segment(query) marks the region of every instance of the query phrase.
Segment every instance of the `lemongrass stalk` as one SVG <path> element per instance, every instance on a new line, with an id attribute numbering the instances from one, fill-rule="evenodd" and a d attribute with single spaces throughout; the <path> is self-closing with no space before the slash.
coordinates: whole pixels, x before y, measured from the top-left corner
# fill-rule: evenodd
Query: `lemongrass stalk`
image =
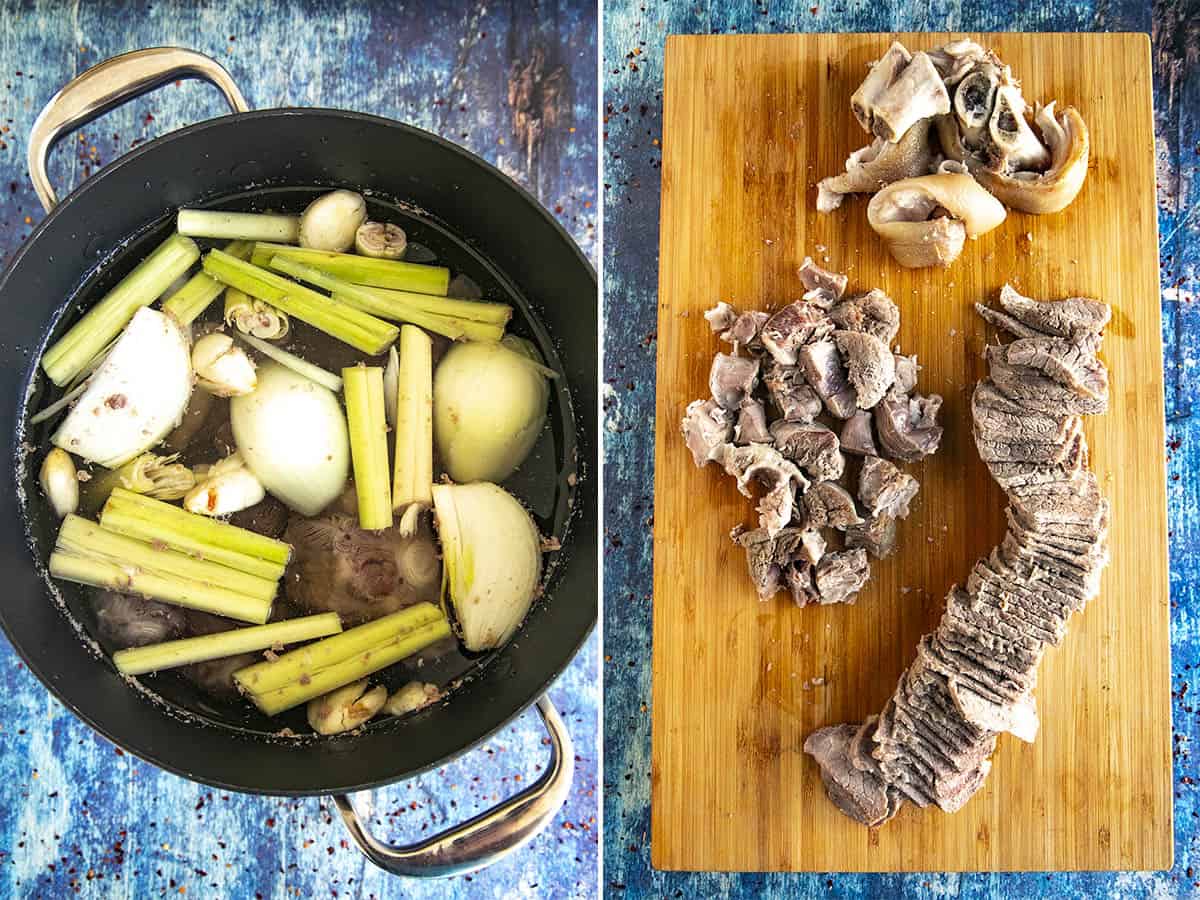
<path id="1" fill-rule="evenodd" d="M 29 424 L 34 425 L 38 424 L 49 419 L 68 406 L 86 390 L 88 383 L 84 381 L 68 391 L 60 398 L 30 417 Z"/>
<path id="2" fill-rule="evenodd" d="M 342 374 L 360 527 L 365 530 L 382 530 L 392 526 L 392 506 L 382 368 L 359 365 L 342 369 Z"/>
<path id="3" fill-rule="evenodd" d="M 427 625 L 445 620 L 445 614 L 433 604 L 423 602 L 348 630 L 343 633 L 282 655 L 274 660 L 254 664 L 233 673 L 234 679 L 244 691 L 255 694 L 264 694 L 308 677 L 319 671 L 364 653 L 374 647 L 394 640 Z"/>
<path id="4" fill-rule="evenodd" d="M 109 529 L 108 517 L 113 516 L 112 530 L 149 540 L 159 540 L 176 549 L 195 554 L 253 574 L 261 574 L 265 571 L 282 572 L 291 557 L 291 545 L 224 522 L 187 512 L 178 507 L 116 487 L 109 498 L 101 515 L 101 524 Z M 134 521 L 145 524 L 134 527 Z"/>
<path id="5" fill-rule="evenodd" d="M 410 291 L 396 290 L 374 287 L 362 287 L 382 300 L 390 301 L 401 307 L 407 307 L 417 310 L 450 318 L 481 322 L 503 327 L 511 320 L 513 311 L 511 306 L 503 303 L 435 296 Z"/>
<path id="6" fill-rule="evenodd" d="M 426 333 L 411 324 L 401 328 L 399 373 L 395 419 L 395 447 L 392 498 L 394 510 L 401 511 L 413 503 L 428 508 L 432 503 L 433 459 L 432 388 L 432 341 Z"/>
<path id="7" fill-rule="evenodd" d="M 456 340 L 498 340 L 503 333 L 503 327 L 431 314 L 392 300 L 381 299 L 368 289 L 283 256 L 276 256 L 269 261 L 272 268 L 332 292 L 335 300 L 357 310 L 377 316 L 409 322 Z"/>
<path id="8" fill-rule="evenodd" d="M 118 335 L 93 356 L 93 357 L 72 379 L 66 386 L 68 390 L 73 390 L 79 385 L 83 383 L 101 365 L 118 341 L 120 335 Z"/>
<path id="9" fill-rule="evenodd" d="M 264 624 L 270 616 L 271 602 L 257 600 L 216 585 L 162 575 L 116 564 L 106 560 L 64 552 L 56 551 L 50 555 L 49 568 L 51 575 L 64 580 L 119 592 L 137 594 L 171 604 L 199 610 L 255 624 Z"/>
<path id="10" fill-rule="evenodd" d="M 177 220 L 177 229 L 180 234 L 196 237 L 253 241 L 276 241 L 286 244 L 297 242 L 299 233 L 299 217 L 279 214 L 247 213 L 180 209 Z"/>
<path id="11" fill-rule="evenodd" d="M 205 271 L 227 284 L 265 301 L 287 313 L 370 355 L 376 355 L 385 351 L 399 334 L 396 326 L 333 300 L 326 296 L 266 270 L 213 250 L 203 259 Z"/>
<path id="12" fill-rule="evenodd" d="M 263 339 L 280 340 L 288 335 L 290 328 L 290 323 L 287 315 L 257 298 L 252 298 L 244 292 L 234 288 L 227 288 L 226 292 L 223 318 L 227 325 L 234 326 L 239 332 Z"/>
<path id="13" fill-rule="evenodd" d="M 118 670 L 124 675 L 137 675 L 267 649 L 285 644 L 322 638 L 343 631 L 337 613 L 324 613 L 264 625 L 241 628 L 190 638 L 121 650 L 114 653 L 113 660 Z"/>
<path id="14" fill-rule="evenodd" d="M 225 286 L 202 271 L 197 273 L 162 303 L 162 311 L 170 315 L 181 325 L 189 325 L 203 314 L 210 304 L 225 290 Z M 224 248 L 224 252 L 243 260 L 248 259 L 252 245 L 249 241 L 233 241 Z"/>
<path id="15" fill-rule="evenodd" d="M 443 618 L 374 646 L 360 654 L 265 693 L 250 693 L 249 698 L 265 715 L 273 716 L 373 674 L 423 650 L 433 644 L 450 636 L 451 630 L 448 621 Z"/>
<path id="16" fill-rule="evenodd" d="M 56 551 L 100 559 L 119 565 L 135 567 L 158 575 L 217 585 L 249 598 L 270 603 L 274 598 L 278 586 L 276 581 L 231 569 L 218 563 L 194 557 L 171 549 L 106 530 L 95 523 L 75 515 L 69 515 L 63 520 L 56 542 Z"/>
<path id="17" fill-rule="evenodd" d="M 199 249 L 192 239 L 173 234 L 149 255 L 43 355 L 41 365 L 47 376 L 58 386 L 66 385 L 82 369 L 125 327 L 138 309 L 156 301 L 168 288 L 199 256 Z"/>
<path id="18" fill-rule="evenodd" d="M 251 261 L 258 266 L 266 266 L 272 257 L 279 255 L 312 267 L 352 283 L 438 296 L 446 296 L 450 280 L 449 269 L 444 267 L 368 257 L 351 253 L 341 253 L 260 242 L 254 245 Z"/>
<path id="19" fill-rule="evenodd" d="M 342 391 L 343 383 L 341 377 L 317 366 L 271 343 L 248 334 L 241 333 L 237 337 L 254 349 L 283 366 L 335 392 Z"/>

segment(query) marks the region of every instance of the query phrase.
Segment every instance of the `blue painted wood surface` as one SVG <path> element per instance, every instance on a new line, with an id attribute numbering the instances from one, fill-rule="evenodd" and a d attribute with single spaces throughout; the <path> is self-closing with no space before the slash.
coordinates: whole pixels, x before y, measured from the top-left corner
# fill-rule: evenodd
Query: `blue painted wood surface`
<path id="1" fill-rule="evenodd" d="M 596 260 L 596 9 L 584 0 L 513 0 L 507 3 L 419 2 L 363 5 L 317 2 L 15 4 L 0 0 L 0 265 L 42 216 L 25 171 L 25 138 L 40 107 L 67 79 L 105 58 L 139 47 L 173 44 L 209 53 L 228 67 L 253 106 L 327 106 L 382 114 L 438 133 L 481 155 L 531 189 Z M 229 795 L 179 779 L 122 753 L 67 713 L 26 670 L 0 637 L 0 691 L 0 897 L 141 897 L 145 896 L 262 897 L 594 897 L 598 848 L 598 639 L 595 635 L 550 692 L 577 742 L 576 782 L 568 804 L 550 828 L 514 857 L 476 876 L 420 884 L 393 878 L 375 869 L 350 845 L 330 803 Z M 534 714 L 527 714 L 451 765 L 376 795 L 376 832 L 393 841 L 413 840 L 480 810 L 527 782 L 545 760 L 544 735 Z M 72 186 L 139 142 L 226 111 L 217 91 L 196 81 L 167 87 L 99 120 L 59 147 L 49 171 L 57 186 Z M 546 104 L 520 110 L 525 118 L 516 123 L 507 90 L 513 67 L 532 67 Z M 1 603 L 41 602 L 41 598 L 3 596 Z"/>
<path id="2" fill-rule="evenodd" d="M 1200 789 L 1196 785 L 1200 711 L 1195 700 L 1200 679 L 1200 478 L 1200 212 L 1200 5 L 1193 0 L 1154 3 L 1090 0 L 1068 4 L 989 0 L 976 4 L 939 0 L 915 5 L 860 2 L 733 0 L 723 2 L 607 0 L 604 19 L 604 143 L 605 487 L 605 890 L 611 897 L 1015 897 L 1186 897 L 1200 895 Z M 698 874 L 653 872 L 649 865 L 651 567 L 656 311 L 664 37 L 672 33 L 916 31 L 926 30 L 985 31 L 1149 31 L 1153 41 L 1168 445 L 1164 450 L 1169 476 L 1175 801 L 1175 867 L 1164 873 L 838 875 L 834 874 Z"/>

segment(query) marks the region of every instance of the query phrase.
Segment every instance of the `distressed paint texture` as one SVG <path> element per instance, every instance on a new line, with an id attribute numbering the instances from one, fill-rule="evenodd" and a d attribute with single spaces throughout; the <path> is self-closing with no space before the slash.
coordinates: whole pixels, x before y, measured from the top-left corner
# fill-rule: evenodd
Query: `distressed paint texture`
<path id="1" fill-rule="evenodd" d="M 439 133 L 494 163 L 536 193 L 594 260 L 596 253 L 596 9 L 584 0 L 513 0 L 503 3 L 425 2 L 361 5 L 315 2 L 16 4 L 0 0 L 0 257 L 7 259 L 42 216 L 25 171 L 25 138 L 40 107 L 64 81 L 105 58 L 139 47 L 173 44 L 208 52 L 228 67 L 253 106 L 335 106 L 384 115 Z M 211 791 L 123 754 L 66 712 L 25 669 L 6 642 L 0 639 L 0 687 L 7 700 L 0 725 L 0 897 L 131 897 L 177 895 L 239 898 L 300 896 L 405 897 L 596 897 L 598 738 L 598 636 L 594 636 L 550 692 L 577 742 L 576 782 L 567 806 L 550 828 L 511 859 L 475 876 L 430 883 L 402 881 L 373 868 L 348 841 L 331 805 L 314 799 L 259 798 Z M 545 761 L 544 733 L 534 714 L 526 714 L 481 746 L 444 768 L 377 794 L 375 831 L 391 841 L 413 840 L 474 813 L 528 781 Z M 188 82 L 165 88 L 99 120 L 58 147 L 49 172 L 62 191 L 140 142 L 225 111 L 218 93 L 206 84 Z M 512 71 L 525 72 L 513 109 L 508 88 Z M 5 602 L 38 602 L 40 598 L 6 597 Z"/>
<path id="2" fill-rule="evenodd" d="M 605 891 L 613 897 L 968 897 L 1186 897 L 1199 895 L 1200 790 L 1195 783 L 1200 717 L 1195 698 L 1200 678 L 1200 504 L 1200 422 L 1192 415 L 1200 390 L 1200 213 L 1200 178 L 1200 6 L 1194 0 L 1172 3 L 1093 2 L 1028 4 L 1003 0 L 972 4 L 939 0 L 921 5 L 734 0 L 718 3 L 609 0 L 604 16 L 604 263 L 605 587 Z M 698 874 L 654 872 L 649 864 L 651 557 L 657 271 L 664 37 L 672 33 L 912 31 L 924 30 L 1149 31 L 1153 40 L 1168 442 L 1164 450 L 1169 476 L 1175 772 L 1175 867 L 1162 873 L 840 875 L 836 874 Z"/>

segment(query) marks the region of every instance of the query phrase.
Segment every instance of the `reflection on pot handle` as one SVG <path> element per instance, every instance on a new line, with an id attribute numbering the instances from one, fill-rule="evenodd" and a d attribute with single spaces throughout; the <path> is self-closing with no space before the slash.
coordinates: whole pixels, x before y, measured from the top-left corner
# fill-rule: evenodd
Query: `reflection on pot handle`
<path id="1" fill-rule="evenodd" d="M 47 213 L 57 204 L 57 197 L 47 175 L 46 161 L 54 145 L 66 134 L 125 102 L 179 78 L 194 77 L 208 81 L 221 90 L 234 112 L 246 112 L 249 108 L 244 97 L 226 69 L 210 57 L 194 51 L 172 47 L 159 47 L 134 51 L 101 62 L 70 81 L 49 100 L 34 123 L 30 135 L 27 158 L 30 177 L 39 198 Z"/>
<path id="2" fill-rule="evenodd" d="M 556 815 L 565 802 L 573 779 L 574 757 L 573 746 L 564 724 L 548 697 L 543 695 L 535 704 L 550 737 L 550 759 L 542 776 L 527 789 L 496 806 L 444 832 L 412 845 L 396 846 L 383 843 L 367 833 L 347 794 L 332 797 L 351 835 L 363 853 L 375 864 L 393 874 L 415 877 L 441 877 L 474 871 L 496 862 L 524 844 L 544 829 Z"/>

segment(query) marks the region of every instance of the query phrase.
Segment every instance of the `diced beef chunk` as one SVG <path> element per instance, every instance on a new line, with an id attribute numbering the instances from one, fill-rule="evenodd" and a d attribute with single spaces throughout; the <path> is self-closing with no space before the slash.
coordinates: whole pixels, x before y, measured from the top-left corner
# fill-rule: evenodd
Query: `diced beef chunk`
<path id="1" fill-rule="evenodd" d="M 846 551 L 827 553 L 816 568 L 814 580 L 821 604 L 852 603 L 869 578 L 870 570 L 866 551 L 862 549 L 851 549 Z"/>
<path id="2" fill-rule="evenodd" d="M 777 450 L 767 444 L 750 444 L 742 447 L 727 444 L 723 461 L 725 470 L 736 478 L 739 491 L 746 496 L 753 496 L 749 485 L 756 480 L 766 489 L 757 507 L 760 516 L 760 524 L 773 537 L 790 522 L 793 515 L 796 490 L 805 490 L 809 482 L 795 465 L 781 456 Z"/>
<path id="3" fill-rule="evenodd" d="M 894 389 L 900 393 L 911 394 L 915 389 L 920 368 L 918 364 L 916 355 L 906 356 L 897 353 L 894 358 L 895 378 Z"/>
<path id="4" fill-rule="evenodd" d="M 849 381 L 855 392 L 856 405 L 861 409 L 871 409 L 881 400 L 895 381 L 895 362 L 893 354 L 883 341 L 869 333 L 841 330 L 833 332 L 833 337 L 846 362 Z"/>
<path id="5" fill-rule="evenodd" d="M 850 384 L 836 345 L 832 340 L 822 340 L 804 346 L 799 350 L 798 359 L 806 379 L 832 415 L 841 419 L 849 418 L 858 408 L 855 390 Z"/>
<path id="6" fill-rule="evenodd" d="M 815 759 L 820 769 L 822 779 L 829 797 L 843 813 L 864 825 L 874 827 L 887 821 L 899 807 L 899 802 L 889 795 L 889 788 L 882 779 L 871 771 L 855 766 L 851 761 L 851 751 L 857 742 L 860 726 L 856 724 L 846 724 L 819 729 L 808 736 L 804 744 L 804 751 Z M 861 752 L 855 758 L 862 759 Z"/>
<path id="7" fill-rule="evenodd" d="M 732 439 L 733 429 L 730 414 L 713 400 L 694 400 L 687 407 L 681 428 L 687 447 L 691 451 L 696 467 L 702 467 L 710 461 L 723 461 L 724 447 Z"/>
<path id="8" fill-rule="evenodd" d="M 844 293 L 848 282 L 848 277 L 844 274 L 831 272 L 815 264 L 811 257 L 806 257 L 797 272 L 806 291 L 823 291 L 834 301 L 840 300 Z"/>
<path id="9" fill-rule="evenodd" d="M 745 549 L 750 576 L 761 600 L 768 600 L 783 587 L 784 569 L 789 565 L 799 543 L 801 529 L 787 528 L 772 536 L 765 528 L 743 531 L 740 527 L 731 534 L 734 541 Z"/>
<path id="10" fill-rule="evenodd" d="M 858 514 L 852 497 L 840 484 L 830 481 L 814 483 L 804 495 L 803 500 L 806 525 L 811 528 L 830 527 L 844 531 L 849 526 L 861 523 L 862 519 Z"/>
<path id="11" fill-rule="evenodd" d="M 734 433 L 735 437 L 734 442 L 738 444 L 757 443 L 770 443 L 772 438 L 767 425 L 766 413 L 761 402 L 752 398 L 743 401 L 739 409 L 738 418 Z"/>
<path id="12" fill-rule="evenodd" d="M 875 408 L 874 414 L 876 429 L 883 454 L 893 459 L 914 462 L 937 451 L 943 431 L 935 422 L 943 398 L 935 394 L 928 396 L 898 394 L 894 391 L 886 395 Z"/>
<path id="13" fill-rule="evenodd" d="M 870 514 L 875 516 L 882 515 L 904 519 L 909 513 L 909 504 L 919 489 L 916 479 L 898 469 L 894 464 L 878 457 L 868 457 L 864 460 L 860 473 L 858 496 Z"/>
<path id="14" fill-rule="evenodd" d="M 710 372 L 709 385 L 713 399 L 726 410 L 737 410 L 742 402 L 750 397 L 758 381 L 760 363 L 758 359 L 746 357 L 737 357 L 718 352 L 714 358 Z"/>
<path id="15" fill-rule="evenodd" d="M 826 312 L 817 305 L 803 301 L 798 301 L 784 307 L 769 318 L 762 328 L 761 337 L 763 345 L 775 360 L 785 365 L 796 365 L 798 349 L 806 344 L 823 339 L 833 330 L 833 325 Z"/>
<path id="16" fill-rule="evenodd" d="M 846 421 L 842 428 L 840 436 L 840 443 L 843 451 L 857 455 L 872 456 L 878 453 L 874 438 L 871 411 L 859 410 Z"/>
<path id="17" fill-rule="evenodd" d="M 771 424 L 770 432 L 779 451 L 803 470 L 815 481 L 833 480 L 840 477 L 844 469 L 844 461 L 836 434 L 827 427 L 818 423 L 799 423 L 782 420 Z"/>
<path id="18" fill-rule="evenodd" d="M 886 294 L 876 288 L 847 299 L 830 310 L 830 317 L 839 329 L 870 334 L 877 338 L 886 345 L 890 345 L 898 332 L 900 325 L 900 315 L 898 307 Z"/>
<path id="19" fill-rule="evenodd" d="M 848 526 L 846 530 L 845 544 L 847 548 L 862 548 L 878 559 L 884 559 L 895 551 L 897 527 L 895 518 L 887 515 L 868 515 L 862 523 Z"/>
<path id="20" fill-rule="evenodd" d="M 797 561 L 790 564 L 785 571 L 785 578 L 791 595 L 796 606 L 802 607 L 814 602 L 818 602 L 819 598 L 813 580 L 813 565 Z"/>
<path id="21" fill-rule="evenodd" d="M 1111 311 L 1109 306 L 1099 301 L 1086 298 L 1073 298 L 1057 301 L 1039 301 L 1023 296 L 1007 284 L 1000 290 L 1000 304 L 1004 310 L 1023 324 L 1040 332 L 1076 340 L 1087 336 L 1100 334 L 1110 321 Z"/>
<path id="22" fill-rule="evenodd" d="M 763 380 L 772 404 L 782 417 L 787 421 L 810 422 L 821 412 L 822 406 L 821 400 L 813 389 L 805 382 L 804 375 L 798 367 L 783 365 L 773 360 L 769 360 L 765 363 Z"/>

